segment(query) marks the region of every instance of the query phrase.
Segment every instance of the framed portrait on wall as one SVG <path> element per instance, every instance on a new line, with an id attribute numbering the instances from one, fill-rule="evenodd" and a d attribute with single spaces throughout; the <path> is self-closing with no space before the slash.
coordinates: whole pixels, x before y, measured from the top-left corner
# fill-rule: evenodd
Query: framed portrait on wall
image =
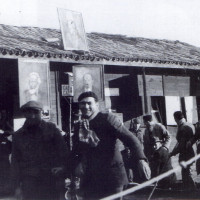
<path id="1" fill-rule="evenodd" d="M 41 102 L 43 104 L 44 112 L 48 113 L 50 109 L 49 94 L 49 62 L 47 61 L 39 61 L 24 59 L 19 59 L 18 62 L 19 82 L 19 90 L 20 106 L 21 106 L 27 102 L 32 100 Z"/>
<path id="2" fill-rule="evenodd" d="M 74 84 L 74 101 L 77 102 L 78 100 L 78 96 L 82 93 L 88 91 L 93 91 L 98 96 L 99 100 L 103 100 L 103 66 L 101 65 L 76 65 L 78 66 L 73 66 Z"/>

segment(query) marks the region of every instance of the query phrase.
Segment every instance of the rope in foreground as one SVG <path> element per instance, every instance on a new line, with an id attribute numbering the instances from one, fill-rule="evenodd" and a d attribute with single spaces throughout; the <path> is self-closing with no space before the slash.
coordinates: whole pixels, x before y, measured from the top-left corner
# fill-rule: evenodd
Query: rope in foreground
<path id="1" fill-rule="evenodd" d="M 115 199 L 129 194 L 144 188 L 156 182 L 161 180 L 166 177 L 180 170 L 182 169 L 180 168 L 185 168 L 192 163 L 200 158 L 200 154 L 197 155 L 187 161 L 184 161 L 180 162 L 179 166 L 178 166 L 173 169 L 166 172 L 143 183 L 128 189 L 116 194 L 111 195 L 107 197 L 100 199 L 103 200 L 113 200 Z"/>

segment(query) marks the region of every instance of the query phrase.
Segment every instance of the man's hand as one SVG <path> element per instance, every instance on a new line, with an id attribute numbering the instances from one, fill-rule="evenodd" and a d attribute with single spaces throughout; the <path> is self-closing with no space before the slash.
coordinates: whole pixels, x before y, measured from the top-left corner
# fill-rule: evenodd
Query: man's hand
<path id="1" fill-rule="evenodd" d="M 148 164 L 145 160 L 139 160 L 138 163 L 138 167 L 139 173 L 142 179 L 145 180 L 149 180 L 151 177 L 151 172 L 150 168 Z"/>
<path id="2" fill-rule="evenodd" d="M 93 131 L 89 131 L 89 143 L 91 147 L 96 147 L 100 141 L 95 132 Z"/>
<path id="3" fill-rule="evenodd" d="M 56 168 L 52 168 L 51 171 L 54 176 L 58 176 L 63 173 L 64 169 L 63 167 L 54 167 Z"/>
<path id="4" fill-rule="evenodd" d="M 168 151 L 170 150 L 165 146 L 162 146 L 162 148 Z"/>
<path id="5" fill-rule="evenodd" d="M 82 122 L 83 128 L 88 131 L 89 131 L 89 121 L 87 119 L 83 119 Z"/>

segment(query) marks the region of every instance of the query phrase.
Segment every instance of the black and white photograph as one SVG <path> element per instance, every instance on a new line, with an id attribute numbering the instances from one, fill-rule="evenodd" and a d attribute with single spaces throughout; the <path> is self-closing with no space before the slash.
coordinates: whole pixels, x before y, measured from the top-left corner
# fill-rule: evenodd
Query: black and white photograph
<path id="1" fill-rule="evenodd" d="M 183 200 L 200 199 L 200 38 L 200 0 L 6 0 L 2 0 L 0 8 L 0 193 L 0 200 Z"/>

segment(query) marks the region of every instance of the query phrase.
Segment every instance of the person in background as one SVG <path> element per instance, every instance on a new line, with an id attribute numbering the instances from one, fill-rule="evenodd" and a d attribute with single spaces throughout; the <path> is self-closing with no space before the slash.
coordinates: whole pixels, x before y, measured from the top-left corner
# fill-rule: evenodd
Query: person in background
<path id="1" fill-rule="evenodd" d="M 79 106 L 82 113 L 82 119 L 75 128 L 75 134 L 77 138 L 73 151 L 75 165 L 72 165 L 74 170 L 78 164 L 77 160 L 84 162 L 84 172 L 81 179 L 80 188 L 81 194 L 83 198 L 88 200 L 92 199 L 93 200 L 102 198 L 122 191 L 124 186 L 128 183 L 127 177 L 122 157 L 116 142 L 119 139 L 128 146 L 135 156 L 135 165 L 139 165 L 140 173 L 150 178 L 150 170 L 138 139 L 130 132 L 116 116 L 111 113 L 103 113 L 99 111 L 99 104 L 97 95 L 92 92 L 84 92 L 78 97 Z"/>
<path id="2" fill-rule="evenodd" d="M 187 142 L 193 138 L 195 130 L 194 126 L 186 121 L 181 111 L 178 111 L 174 112 L 174 118 L 177 124 L 178 128 L 176 137 L 177 141 L 177 145 L 174 148 L 170 154 L 172 156 L 176 156 L 174 155 L 179 154 L 179 162 L 184 161 L 186 161 L 193 157 L 194 157 L 195 154 L 193 149 L 192 146 L 188 147 L 187 144 Z M 181 172 L 182 176 L 183 184 L 185 190 L 191 190 L 195 189 L 195 184 L 192 178 L 191 169 L 191 165 L 188 165 L 186 168 L 182 168 Z"/>
<path id="3" fill-rule="evenodd" d="M 162 148 L 166 151 L 169 151 L 169 147 L 171 142 L 171 136 L 167 129 L 166 130 L 165 126 L 160 123 L 154 122 L 152 118 L 152 115 L 144 115 L 143 118 L 144 123 L 146 126 L 146 127 L 143 139 L 144 141 L 144 150 L 146 157 L 147 155 L 148 160 L 150 160 L 152 155 L 153 155 L 154 149 L 154 141 L 157 140 L 161 141 L 162 146 L 160 147 Z"/>
<path id="4" fill-rule="evenodd" d="M 1 109 L 0 116 L 0 130 L 1 130 L 6 133 L 9 134 L 11 134 L 13 132 L 13 128 L 10 121 L 8 117 L 8 113 L 4 108 L 2 111 Z"/>
<path id="5" fill-rule="evenodd" d="M 139 176 L 141 175 L 138 173 L 138 169 L 136 165 L 135 164 L 134 160 L 134 156 L 131 152 L 129 147 L 125 147 L 125 148 L 122 152 L 122 154 L 126 170 L 129 182 L 135 182 L 140 183 L 145 181 L 145 179 Z M 141 128 L 140 130 L 141 123 L 140 125 L 140 120 L 138 118 L 134 118 L 132 119 L 131 119 L 129 131 L 132 132 L 133 135 L 137 137 L 140 142 L 140 144 L 143 150 L 143 134 Z"/>
<path id="6" fill-rule="evenodd" d="M 4 109 L 2 109 L 0 113 L 0 161 L 1 159 L 0 164 L 0 194 L 2 194 L 2 196 L 5 192 L 5 189 L 9 183 L 10 175 L 10 160 L 9 160 L 11 153 L 12 144 L 11 139 L 13 131 L 13 129 L 10 122 L 9 121 L 7 111 Z"/>
<path id="7" fill-rule="evenodd" d="M 199 154 L 200 152 L 200 122 L 198 121 L 195 125 L 195 133 L 193 137 L 187 142 L 187 148 L 190 149 L 194 144 L 196 141 L 196 153 Z M 199 158 L 196 162 L 196 167 L 197 175 L 199 175 L 200 173 L 200 160 Z"/>
<path id="8" fill-rule="evenodd" d="M 8 193 L 5 190 L 5 189 L 9 183 L 10 175 L 10 162 L 9 158 L 11 153 L 12 145 L 12 144 L 8 137 L 10 136 L 10 134 L 3 132 L 5 131 L 0 130 L 0 173 L 0 194 L 2 194 L 2 196 L 5 192 Z"/>
<path id="9" fill-rule="evenodd" d="M 139 119 L 137 118 L 133 118 L 131 121 L 129 130 L 139 139 L 140 143 L 142 146 L 143 149 L 143 141 L 144 143 L 143 138 L 143 134 L 141 128 L 141 123 Z"/>
<path id="10" fill-rule="evenodd" d="M 154 138 L 153 145 L 154 151 L 152 156 L 149 162 L 152 176 L 152 178 L 157 177 L 157 176 L 170 170 L 173 169 L 169 152 L 162 148 L 162 141 L 158 140 L 158 138 Z M 158 186 L 162 188 L 168 188 L 172 187 L 176 180 L 176 175 L 175 173 L 163 179 L 158 182 Z"/>
<path id="11" fill-rule="evenodd" d="M 22 196 L 24 200 L 58 200 L 61 195 L 64 200 L 64 172 L 66 167 L 67 153 L 67 149 L 59 129 L 52 123 L 42 120 L 42 106 L 39 102 L 35 101 L 29 101 L 20 108 L 26 120 L 22 128 L 15 132 L 13 136 L 12 154 L 11 161 L 11 180 L 10 185 L 11 189 L 15 190 L 17 196 L 22 192 Z"/>

